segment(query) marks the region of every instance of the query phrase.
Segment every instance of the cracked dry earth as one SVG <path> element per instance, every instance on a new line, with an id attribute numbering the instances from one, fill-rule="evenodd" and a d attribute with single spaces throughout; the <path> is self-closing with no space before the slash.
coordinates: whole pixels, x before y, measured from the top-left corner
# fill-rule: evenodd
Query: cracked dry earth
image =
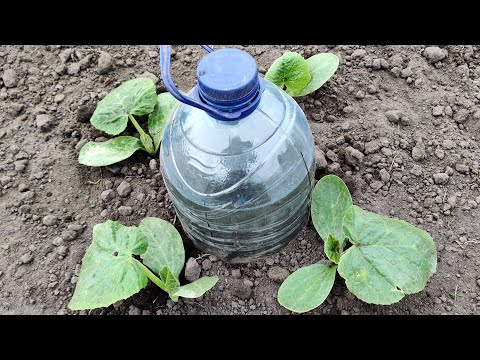
<path id="1" fill-rule="evenodd" d="M 348 292 L 343 281 L 339 278 L 324 304 L 310 313 L 319 314 L 480 314 L 480 192 L 479 188 L 480 134 L 480 46 L 238 46 L 255 56 L 263 75 L 272 62 L 285 51 L 296 51 L 308 57 L 319 52 L 332 51 L 341 57 L 340 69 L 327 84 L 315 93 L 297 100 L 307 115 L 316 143 L 317 179 L 326 174 L 335 173 L 347 182 L 355 202 L 366 209 L 403 219 L 424 229 L 432 235 L 438 249 L 438 269 L 423 292 L 407 296 L 394 306 L 376 306 L 363 303 Z M 93 225 L 113 218 L 129 225 L 138 223 L 144 216 L 155 216 L 171 221 L 181 231 L 159 171 L 159 161 L 142 152 L 119 164 L 105 168 L 89 168 L 77 164 L 78 151 L 86 141 L 105 139 L 88 122 L 97 102 L 121 82 L 141 75 L 153 78 L 160 93 L 165 89 L 159 77 L 157 45 L 147 46 L 0 46 L 0 314 L 87 314 L 67 310 L 67 304 L 72 295 L 85 249 L 90 244 Z M 130 299 L 89 313 L 97 314 L 289 314 L 277 303 L 276 294 L 280 283 L 289 273 L 323 258 L 320 238 L 310 223 L 285 249 L 275 256 L 249 264 L 235 265 L 223 263 L 213 256 L 198 252 L 183 234 L 188 259 L 194 257 L 193 267 L 200 267 L 202 275 L 219 275 L 220 282 L 200 299 L 171 302 L 161 290 L 151 285 Z M 205 54 L 196 46 L 175 46 L 172 72 L 181 90 L 187 90 L 194 85 L 196 63 Z M 344 156 L 352 150 L 356 156 Z"/>

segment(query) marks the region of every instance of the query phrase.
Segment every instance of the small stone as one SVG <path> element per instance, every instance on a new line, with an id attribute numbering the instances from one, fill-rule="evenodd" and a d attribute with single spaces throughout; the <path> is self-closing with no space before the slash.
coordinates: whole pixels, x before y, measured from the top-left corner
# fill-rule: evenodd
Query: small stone
<path id="1" fill-rule="evenodd" d="M 436 46 L 430 46 L 432 47 L 428 47 L 424 50 L 422 55 L 432 64 L 442 60 L 447 57 L 448 54 L 447 51 Z"/>
<path id="2" fill-rule="evenodd" d="M 54 215 L 49 214 L 51 215 L 47 215 L 42 219 L 42 223 L 47 226 L 52 226 L 57 224 L 58 222 L 58 218 Z"/>
<path id="3" fill-rule="evenodd" d="M 130 305 L 128 312 L 128 315 L 137 316 L 141 315 L 142 313 L 141 309 L 140 309 L 133 305 Z"/>
<path id="4" fill-rule="evenodd" d="M 315 157 L 316 169 L 318 170 L 322 170 L 326 168 L 327 166 L 327 161 L 325 157 L 325 153 L 317 147 L 315 147 Z"/>
<path id="5" fill-rule="evenodd" d="M 449 150 L 454 148 L 455 146 L 455 142 L 451 141 L 453 140 L 447 139 L 445 140 L 444 140 L 442 144 L 443 148 L 444 148 Z"/>
<path id="6" fill-rule="evenodd" d="M 20 257 L 20 262 L 23 264 L 27 264 L 33 261 L 33 254 L 29 252 L 27 253 L 26 253 Z"/>
<path id="7" fill-rule="evenodd" d="M 106 52 L 102 51 L 101 50 L 98 60 L 98 67 L 97 69 L 99 74 L 105 74 L 112 70 L 114 66 L 114 61 L 110 54 Z"/>
<path id="8" fill-rule="evenodd" d="M 394 123 L 398 123 L 401 119 L 402 115 L 402 111 L 400 110 L 392 110 L 385 112 L 385 115 L 390 122 Z"/>
<path id="9" fill-rule="evenodd" d="M 140 77 L 145 78 L 151 79 L 154 83 L 155 84 L 157 84 L 159 80 L 159 78 L 153 74 L 147 71 L 144 72 L 144 73 L 140 75 Z"/>
<path id="10" fill-rule="evenodd" d="M 7 69 L 4 73 L 2 78 L 4 83 L 5 87 L 10 88 L 16 87 L 19 81 L 19 79 L 16 71 L 12 69 Z"/>
<path id="11" fill-rule="evenodd" d="M 443 115 L 443 113 L 444 107 L 439 105 L 434 107 L 433 106 L 432 115 L 436 117 Z"/>
<path id="12" fill-rule="evenodd" d="M 420 161 L 424 159 L 426 155 L 425 146 L 423 142 L 420 141 L 413 147 L 412 152 L 412 157 L 414 160 L 415 161 Z"/>
<path id="13" fill-rule="evenodd" d="M 67 66 L 67 74 L 71 75 L 75 75 L 79 73 L 81 69 L 81 65 L 78 63 L 72 63 Z"/>
<path id="14" fill-rule="evenodd" d="M 52 244 L 55 246 L 59 246 L 63 244 L 64 242 L 62 238 L 63 237 L 57 237 L 52 240 Z"/>
<path id="15" fill-rule="evenodd" d="M 445 156 L 445 154 L 443 150 L 437 148 L 434 153 L 436 153 L 434 154 L 438 157 L 436 158 L 443 159 Z"/>
<path id="16" fill-rule="evenodd" d="M 333 162 L 338 162 L 338 156 L 334 151 L 330 150 L 328 150 L 326 154 L 326 157 L 332 161 Z"/>
<path id="17" fill-rule="evenodd" d="M 58 255 L 65 257 L 68 253 L 68 247 L 64 245 L 61 245 L 57 247 L 56 251 Z"/>
<path id="18" fill-rule="evenodd" d="M 387 183 L 388 183 L 390 179 L 390 175 L 388 171 L 384 168 L 379 171 L 379 174 L 382 182 Z"/>
<path id="19" fill-rule="evenodd" d="M 149 167 L 151 171 L 155 171 L 157 170 L 158 166 L 156 159 L 151 159 L 149 163 Z"/>
<path id="20" fill-rule="evenodd" d="M 350 146 L 345 149 L 345 162 L 353 166 L 358 166 L 362 164 L 365 155 L 358 150 Z"/>
<path id="21" fill-rule="evenodd" d="M 371 154 L 376 152 L 380 149 L 381 145 L 379 141 L 375 140 L 365 143 L 365 145 L 364 150 L 365 154 Z"/>
<path id="22" fill-rule="evenodd" d="M 469 166 L 468 166 L 464 164 L 458 163 L 455 165 L 455 169 L 460 173 L 464 174 L 468 174 L 469 170 Z"/>
<path id="23" fill-rule="evenodd" d="M 351 55 L 352 59 L 359 59 L 363 58 L 366 54 L 366 51 L 363 49 L 355 49 Z"/>
<path id="24" fill-rule="evenodd" d="M 400 71 L 402 72 L 400 73 L 402 78 L 408 78 L 412 76 L 413 74 L 412 68 L 408 67 L 406 68 Z"/>
<path id="25" fill-rule="evenodd" d="M 130 193 L 132 191 L 132 187 L 130 183 L 126 181 L 122 181 L 122 182 L 117 188 L 117 192 L 119 196 L 123 197 L 127 197 Z"/>
<path id="26" fill-rule="evenodd" d="M 446 165 L 445 172 L 448 176 L 452 176 L 454 174 L 454 170 L 449 166 L 447 166 Z"/>
<path id="27" fill-rule="evenodd" d="M 26 184 L 22 183 L 21 182 L 18 186 L 19 193 L 20 192 L 24 192 L 29 190 L 29 188 Z"/>
<path id="28" fill-rule="evenodd" d="M 19 213 L 25 214 L 30 213 L 31 209 L 30 205 L 25 204 L 25 205 L 20 206 L 19 211 L 21 212 Z"/>
<path id="29" fill-rule="evenodd" d="M 187 262 L 185 268 L 185 277 L 187 281 L 191 282 L 195 281 L 199 278 L 201 271 L 201 267 L 193 257 L 190 257 Z"/>
<path id="30" fill-rule="evenodd" d="M 254 284 L 251 280 L 247 279 L 246 278 L 243 282 L 245 285 L 251 288 L 255 285 Z"/>
<path id="31" fill-rule="evenodd" d="M 380 59 L 377 58 L 372 61 L 372 66 L 373 70 L 380 70 L 382 68 L 382 64 Z"/>
<path id="32" fill-rule="evenodd" d="M 368 93 L 372 95 L 378 92 L 377 87 L 376 89 L 375 85 L 371 84 L 372 85 L 368 85 L 367 90 Z"/>
<path id="33" fill-rule="evenodd" d="M 48 132 L 54 124 L 53 118 L 49 115 L 45 114 L 41 114 L 36 116 L 36 121 L 35 121 L 37 128 L 38 128 L 43 132 Z"/>
<path id="34" fill-rule="evenodd" d="M 58 64 L 60 65 L 55 66 L 54 71 L 59 75 L 63 75 L 65 74 L 67 69 L 65 65 L 66 64 Z"/>
<path id="35" fill-rule="evenodd" d="M 370 186 L 374 192 L 377 192 L 382 186 L 383 188 L 384 183 L 381 181 L 376 180 L 371 183 L 370 182 Z"/>
<path id="36" fill-rule="evenodd" d="M 469 115 L 469 111 L 465 109 L 461 109 L 455 113 L 454 118 L 455 122 L 459 123 L 463 123 L 467 121 Z"/>
<path id="37" fill-rule="evenodd" d="M 282 267 L 278 266 L 274 266 L 269 269 L 267 274 L 270 279 L 278 283 L 282 283 L 290 274 L 290 272 L 286 269 Z"/>
<path id="38" fill-rule="evenodd" d="M 59 103 L 63 101 L 65 97 L 65 95 L 61 94 L 59 94 L 54 97 L 54 101 L 55 103 Z"/>
<path id="39" fill-rule="evenodd" d="M 132 214 L 133 212 L 133 208 L 129 206 L 120 206 L 118 209 L 118 211 L 121 215 L 126 216 L 128 216 Z"/>
<path id="40" fill-rule="evenodd" d="M 96 108 L 97 107 L 93 104 L 89 103 L 90 104 L 83 105 L 78 108 L 76 120 L 81 123 L 86 123 L 89 121 L 93 114 Z"/>
<path id="41" fill-rule="evenodd" d="M 233 269 L 231 272 L 231 276 L 234 278 L 239 279 L 241 277 L 241 273 L 240 269 Z"/>
<path id="42" fill-rule="evenodd" d="M 206 271 L 210 270 L 212 267 L 212 263 L 210 259 L 204 259 L 202 262 L 202 269 Z"/>
<path id="43" fill-rule="evenodd" d="M 363 90 L 359 90 L 355 95 L 355 98 L 359 100 L 363 99 L 365 96 L 365 92 Z"/>
<path id="44" fill-rule="evenodd" d="M 449 178 L 448 174 L 444 173 L 437 173 L 433 175 L 434 183 L 437 184 L 445 184 L 448 182 Z"/>
<path id="45" fill-rule="evenodd" d="M 343 108 L 343 112 L 346 114 L 350 114 L 354 112 L 354 108 L 351 106 L 347 106 Z"/>
<path id="46" fill-rule="evenodd" d="M 66 241 L 72 241 L 76 239 L 78 235 L 77 234 L 75 231 L 70 230 L 66 230 L 62 235 L 62 238 Z"/>
<path id="47" fill-rule="evenodd" d="M 101 197 L 102 201 L 107 202 L 115 198 L 115 191 L 111 189 L 107 190 L 106 190 L 101 193 Z"/>

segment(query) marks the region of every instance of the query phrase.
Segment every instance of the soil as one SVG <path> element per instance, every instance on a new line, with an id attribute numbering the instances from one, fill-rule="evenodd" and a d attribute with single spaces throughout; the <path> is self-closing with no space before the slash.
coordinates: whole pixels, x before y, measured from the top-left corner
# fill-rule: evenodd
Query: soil
<path id="1" fill-rule="evenodd" d="M 181 231 L 159 171 L 159 160 L 142 152 L 119 164 L 104 168 L 90 168 L 77 164 L 78 151 L 87 140 L 102 140 L 105 135 L 93 128 L 88 121 L 98 101 L 124 81 L 141 75 L 151 77 L 161 92 L 166 91 L 159 77 L 158 46 L 0 46 L 0 314 L 290 314 L 275 300 L 279 282 L 289 273 L 323 258 L 322 244 L 311 223 L 277 256 L 247 264 L 227 264 L 208 254 L 201 254 L 182 233 L 188 258 L 193 257 L 202 268 L 202 275 L 219 275 L 220 281 L 213 289 L 197 300 L 181 300 L 175 304 L 153 284 L 131 298 L 104 309 L 76 312 L 67 309 L 79 272 L 82 257 L 91 240 L 92 226 L 110 218 L 129 225 L 137 224 L 144 216 L 156 216 L 172 222 Z M 330 172 L 339 175 L 347 182 L 355 203 L 367 209 L 406 220 L 429 232 L 435 241 L 438 252 L 438 269 L 425 290 L 388 307 L 364 304 L 348 292 L 342 279 L 338 278 L 326 302 L 310 313 L 322 314 L 480 314 L 480 192 L 479 188 L 480 130 L 480 46 L 475 46 L 279 46 L 238 46 L 256 57 L 262 74 L 283 51 L 296 51 L 307 57 L 320 52 L 334 52 L 342 58 L 339 70 L 327 84 L 315 93 L 297 100 L 307 115 L 317 145 L 317 179 Z M 205 52 L 194 46 L 175 46 L 172 74 L 179 87 L 185 91 L 194 86 L 196 64 Z M 115 191 L 123 181 L 130 182 L 133 190 L 123 198 Z M 345 159 L 346 147 L 353 147 L 364 155 Z M 101 195 L 107 189 L 113 189 L 109 196 Z"/>

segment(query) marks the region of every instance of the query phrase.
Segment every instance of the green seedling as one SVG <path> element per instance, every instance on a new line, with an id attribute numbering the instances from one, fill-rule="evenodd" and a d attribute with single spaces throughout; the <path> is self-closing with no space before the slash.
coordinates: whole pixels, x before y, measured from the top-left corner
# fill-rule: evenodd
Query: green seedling
<path id="1" fill-rule="evenodd" d="M 139 134 L 139 138 L 131 136 L 119 136 L 103 142 L 89 142 L 82 147 L 79 156 L 79 163 L 90 166 L 106 166 L 126 159 L 138 150 L 143 150 L 152 155 L 156 154 L 159 148 L 166 122 L 171 112 L 178 102 L 170 93 L 162 93 L 157 96 L 155 85 L 151 79 L 143 78 L 137 78 L 127 81 L 113 90 L 100 101 L 90 121 L 94 127 L 110 135 L 118 135 L 125 131 L 129 121 L 131 122 Z M 148 134 L 144 131 L 139 123 L 139 118 L 148 116 Z"/>
<path id="2" fill-rule="evenodd" d="M 201 278 L 189 284 L 181 286 L 179 280 L 179 275 L 184 265 L 185 255 L 182 239 L 175 227 L 168 222 L 157 218 L 150 217 L 142 220 L 138 226 L 125 226 L 118 222 L 109 220 L 104 223 L 95 225 L 93 229 L 93 239 L 82 260 L 82 266 L 73 297 L 68 306 L 72 310 L 82 310 L 106 307 L 118 301 L 128 298 L 147 286 L 149 280 L 166 292 L 173 301 L 178 301 L 178 297 L 193 298 L 200 297 L 217 283 L 218 277 L 214 276 Z"/>
<path id="3" fill-rule="evenodd" d="M 353 204 L 351 196 L 344 182 L 335 175 L 324 176 L 316 185 L 312 195 L 311 213 L 314 226 L 324 242 L 324 250 L 330 262 L 326 264 L 319 263 L 303 267 L 293 273 L 283 282 L 278 292 L 278 300 L 281 305 L 294 312 L 300 313 L 310 311 L 323 303 L 333 287 L 336 271 L 345 280 L 347 288 L 359 299 L 368 303 L 383 305 L 388 305 L 398 302 L 407 294 L 417 293 L 425 288 L 428 280 L 436 272 L 437 260 L 435 244 L 428 233 L 404 221 L 383 216 L 364 210 Z"/>
<path id="4" fill-rule="evenodd" d="M 275 60 L 265 75 L 265 79 L 273 83 L 282 89 L 286 88 L 286 92 L 293 97 L 305 96 L 319 89 L 325 82 L 329 80 L 336 71 L 339 64 L 339 59 L 335 54 L 329 53 L 323 53 L 315 55 L 306 60 L 299 54 L 295 52 L 285 52 L 282 56 Z"/>

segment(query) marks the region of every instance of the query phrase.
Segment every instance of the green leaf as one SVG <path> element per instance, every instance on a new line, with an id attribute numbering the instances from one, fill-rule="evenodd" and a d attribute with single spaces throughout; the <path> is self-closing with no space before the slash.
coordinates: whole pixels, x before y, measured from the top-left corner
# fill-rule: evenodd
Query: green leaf
<path id="1" fill-rule="evenodd" d="M 154 144 L 155 148 L 155 152 L 158 151 L 163 136 L 166 123 L 171 113 L 177 104 L 179 103 L 170 93 L 166 92 L 167 93 L 162 93 L 157 96 L 157 102 L 153 111 L 148 118 L 148 130 L 153 139 Z"/>
<path id="2" fill-rule="evenodd" d="M 278 300 L 281 305 L 291 311 L 301 313 L 309 311 L 317 307 L 323 303 L 332 289 L 335 280 L 336 266 L 330 266 L 323 264 L 315 264 L 303 267 L 294 272 L 283 282 L 278 291 Z"/>
<path id="3" fill-rule="evenodd" d="M 155 153 L 154 145 L 153 144 L 152 139 L 149 135 L 145 133 L 141 133 L 140 135 L 140 139 L 145 149 L 149 154 L 154 155 Z"/>
<path id="4" fill-rule="evenodd" d="M 127 126 L 129 114 L 134 115 L 146 115 L 151 113 L 154 109 L 156 102 L 156 89 L 155 85 L 151 79 L 143 78 L 138 78 L 127 81 L 118 87 L 114 89 L 99 102 L 95 111 L 90 121 L 94 127 L 111 135 L 117 135 L 124 131 Z"/>
<path id="5" fill-rule="evenodd" d="M 345 279 L 348 289 L 360 299 L 368 303 L 387 305 L 397 302 L 407 294 L 415 293 L 424 289 L 428 280 L 436 271 L 437 260 L 434 242 L 429 234 L 402 220 L 393 219 L 364 210 L 356 206 L 352 206 L 345 214 L 344 225 L 345 231 L 350 241 L 354 246 L 350 247 L 341 257 L 338 269 L 340 275 Z"/>
<path id="6" fill-rule="evenodd" d="M 166 267 L 163 267 L 159 274 L 159 275 L 161 279 L 165 284 L 165 290 L 169 295 L 169 296 L 173 301 L 177 302 L 178 300 L 178 296 L 176 296 L 175 292 L 179 289 L 180 285 L 178 278 L 178 274 L 177 276 L 171 272 L 169 268 L 165 266 Z"/>
<path id="7" fill-rule="evenodd" d="M 142 255 L 143 263 L 157 274 L 161 276 L 160 272 L 166 266 L 177 279 L 184 265 L 185 259 L 185 255 L 182 238 L 173 225 L 166 221 L 161 219 L 151 217 L 147 217 L 142 220 L 139 226 L 140 231 L 142 232 L 148 243 L 148 250 Z"/>
<path id="8" fill-rule="evenodd" d="M 88 166 L 106 166 L 123 160 L 129 158 L 136 150 L 145 150 L 138 138 L 130 136 L 120 136 L 104 142 L 87 142 L 81 149 L 79 155 L 79 163 Z"/>
<path id="9" fill-rule="evenodd" d="M 330 260 L 336 264 L 340 263 L 339 262 L 342 251 L 340 242 L 331 234 L 328 234 L 327 240 L 325 241 L 324 246 L 324 250 L 329 260 Z"/>
<path id="10" fill-rule="evenodd" d="M 282 89 L 286 85 L 288 89 L 297 90 L 301 90 L 310 82 L 311 78 L 309 66 L 304 58 L 299 54 L 295 52 L 287 52 L 274 61 L 265 75 L 265 79 L 273 83 Z"/>
<path id="11" fill-rule="evenodd" d="M 104 223 L 95 225 L 93 229 L 93 238 L 92 243 L 87 250 L 82 261 L 82 266 L 74 294 L 68 306 L 73 310 L 93 309 L 108 306 L 120 300 L 128 298 L 139 291 L 147 285 L 148 279 L 142 268 L 138 265 L 138 261 L 132 257 L 132 254 L 139 255 L 145 252 L 148 245 L 136 227 L 127 227 L 115 221 L 108 220 Z"/>
<path id="12" fill-rule="evenodd" d="M 212 288 L 219 280 L 217 276 L 212 276 L 210 277 L 203 277 L 189 284 L 182 286 L 176 291 L 174 295 L 186 298 L 197 298 L 201 296 L 206 292 Z"/>
<path id="13" fill-rule="evenodd" d="M 286 91 L 290 96 L 295 97 L 304 96 L 317 90 L 326 82 L 331 78 L 336 71 L 339 65 L 339 58 L 335 54 L 329 53 L 322 53 L 313 56 L 306 60 L 310 72 L 311 78 L 310 82 L 302 89 L 287 89 Z"/>
<path id="14" fill-rule="evenodd" d="M 317 183 L 313 191 L 311 209 L 312 220 L 315 228 L 324 241 L 327 239 L 329 233 L 333 235 L 340 243 L 340 248 L 343 249 L 347 241 L 344 234 L 343 227 L 343 219 L 345 211 L 352 206 L 352 199 L 348 189 L 343 181 L 338 177 L 334 175 L 327 175 L 320 179 Z"/>

